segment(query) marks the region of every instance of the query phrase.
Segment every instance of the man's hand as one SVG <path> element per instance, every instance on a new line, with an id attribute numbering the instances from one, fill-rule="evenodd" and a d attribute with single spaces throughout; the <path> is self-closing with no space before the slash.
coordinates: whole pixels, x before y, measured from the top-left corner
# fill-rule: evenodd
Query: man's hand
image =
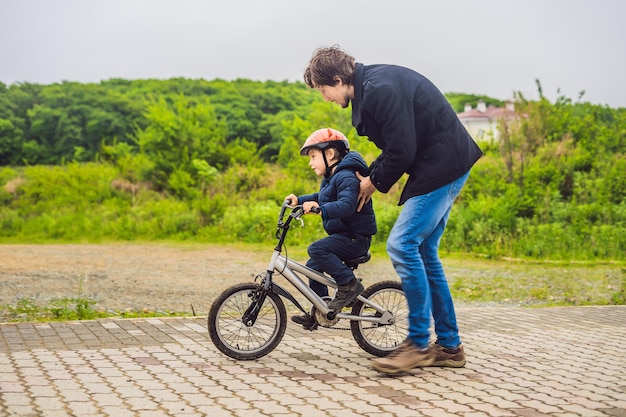
<path id="1" fill-rule="evenodd" d="M 371 197 L 376 190 L 375 186 L 372 183 L 369 176 L 364 177 L 358 172 L 356 172 L 356 176 L 360 181 L 360 188 L 358 198 L 358 203 L 357 212 L 360 212 L 363 206 L 371 200 Z"/>

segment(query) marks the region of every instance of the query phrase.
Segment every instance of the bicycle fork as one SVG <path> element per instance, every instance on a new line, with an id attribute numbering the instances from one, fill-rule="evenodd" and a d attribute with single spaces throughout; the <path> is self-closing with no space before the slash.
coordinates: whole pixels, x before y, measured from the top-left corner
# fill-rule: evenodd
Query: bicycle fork
<path id="1" fill-rule="evenodd" d="M 256 321 L 260 310 L 265 300 L 267 292 L 263 289 L 259 289 L 249 294 L 249 297 L 253 298 L 253 301 L 242 316 L 242 323 L 248 327 L 252 327 Z"/>
<path id="2" fill-rule="evenodd" d="M 267 271 L 261 282 L 260 286 L 256 291 L 252 291 L 247 295 L 253 300 L 242 316 L 241 322 L 247 327 L 251 327 L 253 326 L 264 303 L 268 292 L 272 292 L 285 298 L 292 302 L 297 307 L 304 312 L 304 307 L 286 290 L 279 285 L 272 282 L 272 272 Z"/>
<path id="3" fill-rule="evenodd" d="M 247 295 L 253 300 L 242 316 L 241 320 L 244 325 L 251 328 L 255 323 L 258 317 L 258 315 L 266 299 L 268 291 L 271 291 L 272 282 L 271 277 L 271 272 L 267 271 L 261 282 L 260 286 L 256 291 L 252 291 Z"/>

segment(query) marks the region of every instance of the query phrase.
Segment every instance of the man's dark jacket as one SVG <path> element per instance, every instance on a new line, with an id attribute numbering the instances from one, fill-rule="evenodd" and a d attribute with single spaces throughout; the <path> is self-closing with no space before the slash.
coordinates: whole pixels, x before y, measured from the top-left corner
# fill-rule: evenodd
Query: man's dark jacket
<path id="1" fill-rule="evenodd" d="M 369 171 L 367 164 L 359 153 L 350 150 L 336 167 L 332 175 L 323 179 L 321 183 L 319 192 L 297 197 L 300 204 L 306 201 L 317 201 L 321 208 L 324 228 L 328 234 L 341 233 L 351 236 L 355 235 L 370 236 L 377 233 L 377 228 L 374 210 L 371 201 L 364 206 L 361 211 L 357 213 L 359 186 L 360 182 L 355 173 L 359 172 L 362 176 L 367 176 Z"/>
<path id="2" fill-rule="evenodd" d="M 383 152 L 370 166 L 370 179 L 378 191 L 385 193 L 407 172 L 409 177 L 400 197 L 400 206 L 409 198 L 427 193 L 453 181 L 466 173 L 481 156 L 482 152 L 462 124 L 451 106 L 440 91 L 425 77 L 411 69 L 392 65 L 376 65 L 366 66 L 357 62 L 353 80 L 355 97 L 351 100 L 352 110 L 352 122 L 359 135 L 369 137 Z"/>

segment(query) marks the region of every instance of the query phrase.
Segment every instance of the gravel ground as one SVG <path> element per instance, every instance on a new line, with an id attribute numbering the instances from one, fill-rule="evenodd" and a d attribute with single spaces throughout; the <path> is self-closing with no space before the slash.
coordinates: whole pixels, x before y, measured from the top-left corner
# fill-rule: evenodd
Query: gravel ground
<path id="1" fill-rule="evenodd" d="M 256 275 L 264 271 L 271 255 L 271 247 L 266 250 L 248 250 L 214 245 L 172 246 L 152 244 L 60 245 L 8 245 L 0 245 L 0 305 L 12 304 L 20 299 L 31 298 L 38 304 L 45 305 L 51 300 L 62 298 L 90 298 L 97 302 L 94 308 L 106 310 L 135 310 L 165 311 L 204 315 L 208 312 L 212 301 L 223 289 L 235 283 L 252 281 Z M 389 262 L 384 259 L 361 266 L 358 271 L 366 286 L 383 279 L 396 277 Z"/>

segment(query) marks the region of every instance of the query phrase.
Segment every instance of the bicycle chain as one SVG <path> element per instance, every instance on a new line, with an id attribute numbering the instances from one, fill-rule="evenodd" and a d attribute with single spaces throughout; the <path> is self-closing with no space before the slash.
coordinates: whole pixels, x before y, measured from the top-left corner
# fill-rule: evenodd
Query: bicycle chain
<path id="1" fill-rule="evenodd" d="M 315 328 L 320 327 L 335 330 L 351 330 L 351 327 L 339 327 L 335 326 L 338 322 L 339 319 L 335 319 L 338 320 L 333 323 L 335 324 L 330 325 L 326 325 L 322 324 L 317 320 L 316 319 L 317 327 Z M 317 314 L 316 308 L 315 310 L 314 306 L 309 314 L 313 316 Z M 378 327 L 373 325 L 369 327 L 363 327 L 363 329 L 372 329 Z M 345 307 L 352 307 L 353 305 L 354 304 L 349 304 L 351 305 Z"/>
<path id="2" fill-rule="evenodd" d="M 318 323 L 318 328 L 320 327 L 333 330 L 351 330 L 351 327 L 345 327 L 327 326 L 323 325 Z M 376 326 L 373 326 L 369 327 L 363 327 L 363 329 L 372 329 L 378 327 Z"/>
<path id="3" fill-rule="evenodd" d="M 318 329 L 320 327 L 328 329 L 337 330 L 351 330 L 351 328 L 338 327 L 332 326 L 326 326 L 318 323 L 317 325 Z"/>
<path id="4" fill-rule="evenodd" d="M 318 321 L 316 321 L 318 327 L 335 330 L 351 330 L 351 327 L 338 327 L 335 325 L 339 322 L 337 321 L 331 325 L 327 325 L 323 324 Z M 363 327 L 363 329 L 372 329 L 377 327 L 378 326 L 373 325 L 369 327 Z"/>

